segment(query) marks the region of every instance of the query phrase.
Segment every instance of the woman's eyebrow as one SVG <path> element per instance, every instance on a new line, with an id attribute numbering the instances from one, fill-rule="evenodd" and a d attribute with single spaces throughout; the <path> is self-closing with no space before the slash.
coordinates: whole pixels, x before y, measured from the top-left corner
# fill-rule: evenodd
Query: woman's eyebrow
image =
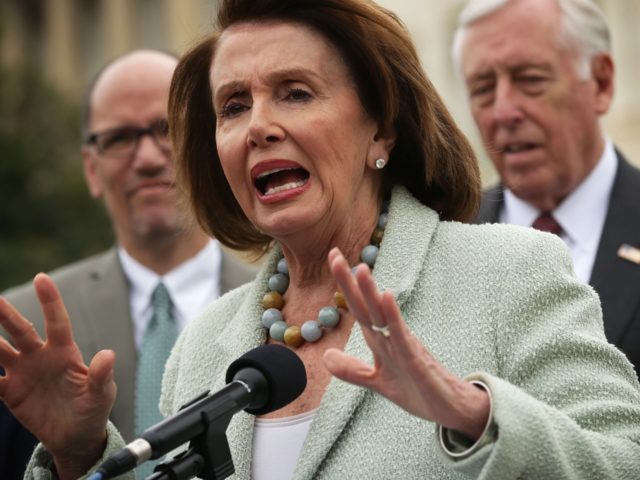
<path id="1" fill-rule="evenodd" d="M 305 67 L 287 67 L 269 72 L 264 79 L 265 83 L 277 83 L 281 81 L 300 79 L 304 80 L 308 79 L 314 81 L 322 81 L 322 76 L 312 69 Z M 214 98 L 228 94 L 231 92 L 242 90 L 246 88 L 245 83 L 237 80 L 230 80 L 216 87 L 212 94 Z"/>

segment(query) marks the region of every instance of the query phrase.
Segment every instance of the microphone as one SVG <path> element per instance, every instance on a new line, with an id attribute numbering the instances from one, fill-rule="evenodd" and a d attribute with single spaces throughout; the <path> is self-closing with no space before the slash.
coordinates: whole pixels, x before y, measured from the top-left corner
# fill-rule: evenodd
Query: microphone
<path id="1" fill-rule="evenodd" d="M 225 431 L 232 415 L 243 409 L 250 414 L 259 415 L 280 409 L 294 400 L 303 392 L 306 386 L 306 370 L 300 358 L 291 350 L 281 345 L 267 344 L 253 349 L 238 358 L 228 367 L 225 378 L 227 385 L 217 392 L 211 394 L 206 391 L 183 406 L 177 413 L 150 427 L 143 432 L 140 437 L 109 457 L 90 478 L 95 479 L 108 479 L 127 472 L 145 461 L 158 458 L 166 453 L 204 433 L 209 424 L 220 423 Z"/>

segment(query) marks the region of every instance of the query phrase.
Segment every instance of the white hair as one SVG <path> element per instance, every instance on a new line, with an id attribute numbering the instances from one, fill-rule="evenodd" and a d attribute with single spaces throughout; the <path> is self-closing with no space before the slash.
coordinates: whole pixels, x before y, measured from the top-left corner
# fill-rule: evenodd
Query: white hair
<path id="1" fill-rule="evenodd" d="M 582 79 L 587 79 L 591 77 L 591 60 L 597 53 L 611 53 L 611 42 L 609 29 L 601 9 L 591 0 L 554 0 L 561 12 L 561 29 L 558 33 L 559 46 L 567 50 L 576 52 L 575 65 L 577 75 Z M 503 8 L 509 3 L 516 0 L 470 0 L 458 16 L 458 26 L 454 36 L 452 51 L 454 64 L 461 73 L 462 70 L 462 49 L 467 27 L 482 18 L 492 14 Z"/>

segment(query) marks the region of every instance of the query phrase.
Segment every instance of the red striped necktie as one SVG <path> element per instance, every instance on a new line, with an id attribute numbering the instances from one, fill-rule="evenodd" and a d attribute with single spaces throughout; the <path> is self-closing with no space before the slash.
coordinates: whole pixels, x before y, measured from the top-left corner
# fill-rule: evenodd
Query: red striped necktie
<path id="1" fill-rule="evenodd" d="M 542 212 L 538 218 L 533 222 L 532 227 L 538 230 L 552 233 L 558 235 L 562 234 L 562 228 L 555 219 L 550 212 Z"/>

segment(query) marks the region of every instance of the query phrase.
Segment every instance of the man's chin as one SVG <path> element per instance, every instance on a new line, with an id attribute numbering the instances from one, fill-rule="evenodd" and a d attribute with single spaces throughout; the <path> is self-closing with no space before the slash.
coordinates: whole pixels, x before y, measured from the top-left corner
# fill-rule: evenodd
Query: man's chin
<path id="1" fill-rule="evenodd" d="M 186 221 L 176 216 L 169 217 L 155 215 L 157 216 L 146 216 L 146 218 L 135 221 L 135 229 L 141 237 L 152 239 L 155 238 L 171 238 L 179 236 L 187 231 L 188 225 Z"/>
<path id="2" fill-rule="evenodd" d="M 508 187 L 516 197 L 534 206 L 540 210 L 552 210 L 558 205 L 557 196 L 553 194 L 557 187 L 552 182 L 541 182 L 514 183 L 513 186 L 508 186 Z"/>

